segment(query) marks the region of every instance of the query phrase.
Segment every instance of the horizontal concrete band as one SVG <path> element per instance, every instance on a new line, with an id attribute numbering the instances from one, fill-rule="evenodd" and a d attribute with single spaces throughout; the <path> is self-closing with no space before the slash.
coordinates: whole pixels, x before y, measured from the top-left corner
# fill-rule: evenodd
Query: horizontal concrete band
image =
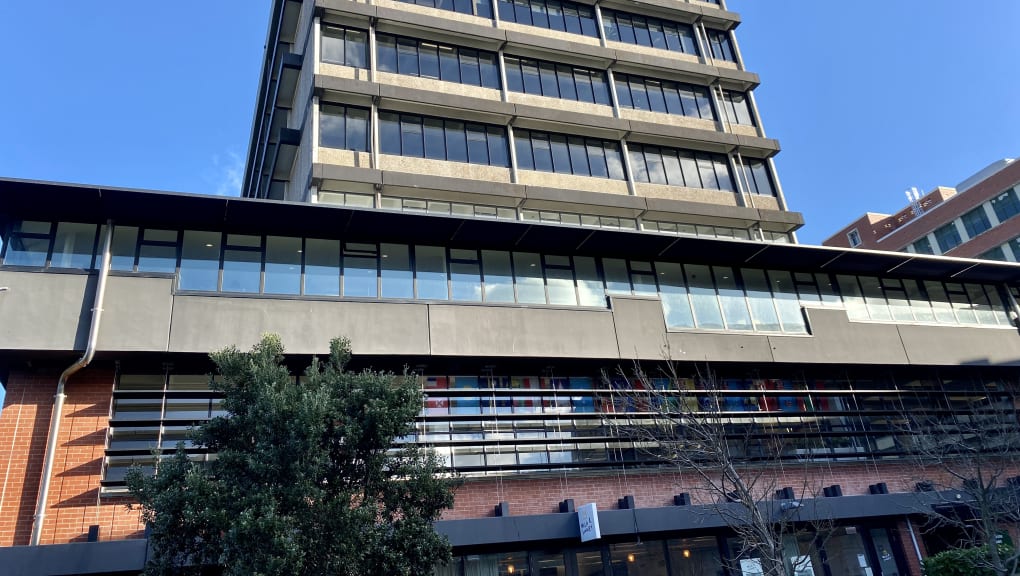
<path id="1" fill-rule="evenodd" d="M 877 519 L 929 513 L 932 505 L 941 501 L 938 494 L 900 493 L 898 494 L 849 496 L 785 501 L 768 501 L 761 504 L 768 516 L 777 520 L 804 522 L 845 522 L 862 519 Z M 454 547 L 484 546 L 511 543 L 526 547 L 549 541 L 579 539 L 579 526 L 576 512 L 525 516 L 511 516 L 441 521 L 436 524 L 437 531 L 447 536 Z M 722 503 L 714 505 L 681 506 L 598 511 L 601 535 L 605 540 L 638 536 L 644 537 L 674 532 L 726 529 L 729 519 L 739 518 L 743 511 L 738 503 Z"/>

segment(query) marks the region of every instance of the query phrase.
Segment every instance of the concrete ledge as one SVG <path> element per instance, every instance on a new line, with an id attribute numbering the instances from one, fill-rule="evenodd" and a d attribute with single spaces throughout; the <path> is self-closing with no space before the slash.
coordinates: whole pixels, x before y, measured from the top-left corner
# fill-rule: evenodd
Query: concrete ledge
<path id="1" fill-rule="evenodd" d="M 378 170 L 369 168 L 336 165 L 332 164 L 314 163 L 312 170 L 312 178 L 318 180 L 335 180 L 364 183 L 373 184 L 382 184 L 383 181 L 382 172 Z"/>
<path id="2" fill-rule="evenodd" d="M 348 14 L 352 14 L 367 17 L 375 17 L 377 13 L 377 9 L 375 5 L 345 0 L 315 0 L 314 4 L 315 8 L 324 9 L 333 12 L 338 12 Z"/>
<path id="3" fill-rule="evenodd" d="M 528 208 L 539 209 L 560 210 L 565 211 L 616 216 L 635 217 L 646 209 L 646 202 L 644 198 L 617 194 L 605 194 L 592 192 L 536 186 L 526 186 L 526 199 L 523 206 Z"/>
<path id="4" fill-rule="evenodd" d="M 379 85 L 367 81 L 317 74 L 314 78 L 314 87 L 317 92 L 332 91 L 357 94 L 367 96 L 379 96 Z"/>
<path id="5" fill-rule="evenodd" d="M 485 197 L 510 198 L 515 199 L 511 204 L 501 203 L 499 205 L 516 205 L 525 195 L 523 186 L 508 183 L 490 182 L 479 182 L 474 180 L 394 171 L 383 171 L 382 176 L 382 183 L 390 195 L 399 195 L 399 189 L 416 190 L 430 190 L 466 194 L 463 200 L 484 203 Z"/>
<path id="6" fill-rule="evenodd" d="M 617 59 L 617 54 L 616 50 L 582 42 L 576 42 L 513 30 L 509 30 L 505 32 L 510 54 L 567 63 L 572 63 L 604 68 Z"/>
<path id="7" fill-rule="evenodd" d="M 504 31 L 488 26 L 461 21 L 387 7 L 379 6 L 376 13 L 380 21 L 389 21 L 389 25 L 383 23 L 380 30 L 405 31 L 427 29 L 426 33 L 433 38 L 450 39 L 457 39 L 457 43 L 463 45 L 465 41 L 476 40 L 475 46 L 479 46 L 478 41 L 482 42 L 482 46 L 496 48 L 507 38 Z M 397 23 L 408 25 L 404 27 L 395 26 Z M 421 35 L 419 32 L 412 35 Z"/>
<path id="8" fill-rule="evenodd" d="M 500 101 L 392 85 L 379 85 L 380 108 L 384 110 L 420 114 L 433 114 L 443 117 L 451 117 L 451 109 L 457 109 L 457 118 L 462 120 L 504 125 L 515 112 L 514 105 Z"/>
<path id="9" fill-rule="evenodd" d="M 725 220 L 730 224 L 737 227 L 746 227 L 761 219 L 760 211 L 753 208 L 712 204 L 681 200 L 676 200 L 656 198 L 646 198 L 647 211 L 644 217 L 649 220 L 660 220 L 672 222 L 695 223 L 716 223 L 723 224 L 719 220 Z M 695 216 L 694 221 L 689 216 Z"/>

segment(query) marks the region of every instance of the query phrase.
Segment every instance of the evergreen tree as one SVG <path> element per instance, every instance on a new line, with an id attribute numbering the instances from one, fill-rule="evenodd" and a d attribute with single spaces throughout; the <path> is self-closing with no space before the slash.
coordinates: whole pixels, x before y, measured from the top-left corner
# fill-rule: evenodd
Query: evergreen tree
<path id="1" fill-rule="evenodd" d="M 328 362 L 314 360 L 297 385 L 282 362 L 283 346 L 278 336 L 268 335 L 248 353 L 230 347 L 211 355 L 221 377 L 212 387 L 223 393 L 227 417 L 216 417 L 196 431 L 195 442 L 217 454 L 206 464 L 192 463 L 181 446 L 174 456 L 163 460 L 152 477 L 133 470 L 128 477 L 128 486 L 143 508 L 143 517 L 150 528 L 151 551 L 147 575 L 198 574 L 211 568 L 227 575 L 406 575 L 427 573 L 450 557 L 449 543 L 432 528 L 441 511 L 453 504 L 449 481 L 440 476 L 441 463 L 436 455 L 413 446 L 393 448 L 394 439 L 410 433 L 423 401 L 414 380 L 371 371 L 345 372 L 351 353 L 347 339 L 332 340 Z"/>

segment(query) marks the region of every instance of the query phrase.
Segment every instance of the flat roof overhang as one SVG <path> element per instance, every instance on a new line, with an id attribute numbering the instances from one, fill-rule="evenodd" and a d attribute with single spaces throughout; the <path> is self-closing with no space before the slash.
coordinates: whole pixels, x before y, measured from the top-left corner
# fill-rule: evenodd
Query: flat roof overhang
<path id="1" fill-rule="evenodd" d="M 14 219 L 32 219 L 101 222 L 109 220 L 143 226 L 204 229 L 240 233 L 286 235 L 527 251 L 560 252 L 585 255 L 803 271 L 951 280 L 965 282 L 1020 283 L 1020 264 L 938 256 L 827 247 L 665 235 L 639 231 L 587 228 L 552 224 L 494 220 L 246 198 L 200 195 L 0 178 L 0 225 Z"/>

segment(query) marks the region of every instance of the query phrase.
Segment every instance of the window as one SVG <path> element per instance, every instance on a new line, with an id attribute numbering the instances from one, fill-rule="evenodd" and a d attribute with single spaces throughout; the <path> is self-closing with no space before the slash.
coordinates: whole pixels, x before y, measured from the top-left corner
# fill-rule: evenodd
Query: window
<path id="1" fill-rule="evenodd" d="M 929 239 L 927 236 L 925 236 L 916 241 L 911 245 L 916 253 L 934 255 L 934 251 Z"/>
<path id="2" fill-rule="evenodd" d="M 847 233 L 847 238 L 851 247 L 858 247 L 861 243 L 861 238 L 858 230 L 856 228 Z"/>
<path id="3" fill-rule="evenodd" d="M 991 205 L 1000 223 L 1004 222 L 1020 212 L 1020 201 L 1017 196 L 1016 189 L 1009 189 L 991 200 Z"/>
<path id="4" fill-rule="evenodd" d="M 708 42 L 710 47 L 712 58 L 722 60 L 734 62 L 736 61 L 733 49 L 731 43 L 729 33 L 725 31 L 706 29 L 708 37 Z"/>
<path id="5" fill-rule="evenodd" d="M 221 232 L 185 231 L 183 237 L 181 263 L 178 281 L 178 287 L 182 290 L 216 291 L 218 282 L 220 265 Z"/>
<path id="6" fill-rule="evenodd" d="M 640 45 L 693 55 L 698 55 L 693 28 L 687 24 L 663 20 L 604 9 L 602 13 L 605 32 L 607 40 Z"/>
<path id="7" fill-rule="evenodd" d="M 961 244 L 962 240 L 954 222 L 951 222 L 933 231 L 933 233 L 940 250 L 944 254 Z"/>
<path id="8" fill-rule="evenodd" d="M 983 206 L 978 207 L 962 215 L 961 220 L 969 237 L 973 238 L 977 236 L 991 228 L 991 224 Z"/>
<path id="9" fill-rule="evenodd" d="M 611 105 L 605 71 L 603 71 L 521 58 L 507 55 L 504 59 L 509 91 L 606 105 Z"/>
<path id="10" fill-rule="evenodd" d="M 589 6 L 575 3 L 568 0 L 498 0 L 500 20 L 588 36 L 594 38 L 599 38 L 593 9 Z"/>
<path id="11" fill-rule="evenodd" d="M 52 230 L 52 222 L 21 221 L 14 224 L 7 245 L 4 264 L 13 265 L 41 267 L 46 265 L 49 253 Z"/>
<path id="12" fill-rule="evenodd" d="M 1004 250 L 1002 246 L 998 246 L 979 255 L 978 258 L 983 259 L 993 260 L 1000 261 L 1006 261 L 1008 260 L 1005 254 Z"/>
<path id="13" fill-rule="evenodd" d="M 621 180 L 625 179 L 619 146 L 616 142 L 556 134 L 550 134 L 519 129 L 515 134 L 515 142 L 519 169 L 608 178 Z"/>
<path id="14" fill-rule="evenodd" d="M 359 68 L 368 68 L 367 31 L 326 25 L 322 28 L 321 43 L 321 61 Z"/>
<path id="15" fill-rule="evenodd" d="M 735 191 L 726 155 L 629 143 L 629 153 L 635 181 L 653 183 L 730 191 Z"/>
<path id="16" fill-rule="evenodd" d="M 320 108 L 320 146 L 357 151 L 369 151 L 369 110 L 364 108 L 327 104 L 323 104 Z"/>
<path id="17" fill-rule="evenodd" d="M 94 253 L 96 248 L 97 234 L 97 226 L 93 224 L 59 222 L 57 226 L 52 253 L 50 260 L 50 267 L 61 268 L 73 268 L 88 269 L 92 267 Z"/>
<path id="18" fill-rule="evenodd" d="M 730 122 L 742 125 L 752 126 L 756 125 L 754 121 L 750 106 L 750 98 L 746 93 L 729 90 L 723 90 L 723 105 L 725 109 L 727 117 Z"/>
<path id="19" fill-rule="evenodd" d="M 176 272 L 177 260 L 178 232 L 174 230 L 144 229 L 142 233 L 142 238 L 138 248 L 137 272 L 165 273 L 170 274 Z"/>
<path id="20" fill-rule="evenodd" d="M 712 110 L 711 101 L 707 87 L 646 78 L 624 74 L 615 74 L 614 78 L 617 95 L 621 107 L 638 109 L 711 120 L 715 120 L 715 115 Z"/>
<path id="21" fill-rule="evenodd" d="M 508 166 L 506 135 L 505 128 L 438 118 L 387 112 L 379 112 L 381 153 L 504 167 Z"/>
<path id="22" fill-rule="evenodd" d="M 438 79 L 444 81 L 471 85 L 500 90 L 497 57 L 495 53 L 386 34 L 377 34 L 378 69 L 384 72 Z"/>
<path id="23" fill-rule="evenodd" d="M 771 172 L 768 168 L 768 164 L 767 160 L 754 158 L 743 157 L 744 171 L 748 186 L 748 192 L 764 196 L 775 196 L 775 188 L 772 181 Z"/>
<path id="24" fill-rule="evenodd" d="M 259 293 L 261 281 L 262 241 L 261 236 L 234 234 L 227 234 L 222 267 L 222 290 L 226 292 Z"/>
<path id="25" fill-rule="evenodd" d="M 490 0 L 456 0 L 399 0 L 406 2 L 465 14 L 478 16 L 484 18 L 493 18 L 492 7 Z"/>

